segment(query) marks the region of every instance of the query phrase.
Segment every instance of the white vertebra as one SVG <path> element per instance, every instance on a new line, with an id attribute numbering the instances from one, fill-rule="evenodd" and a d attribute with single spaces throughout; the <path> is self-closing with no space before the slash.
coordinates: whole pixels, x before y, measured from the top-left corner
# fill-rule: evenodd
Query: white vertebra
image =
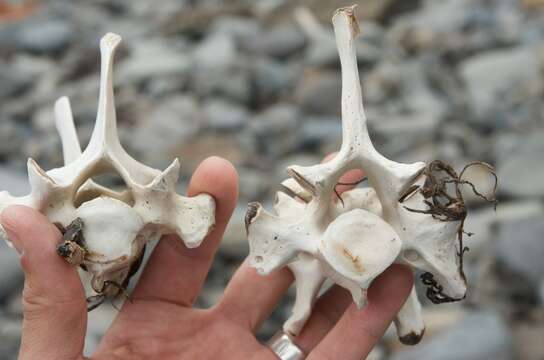
<path id="1" fill-rule="evenodd" d="M 268 213 L 257 203 L 250 204 L 246 218 L 250 251 L 250 263 L 261 273 L 266 274 L 287 264 L 296 277 L 297 297 L 292 317 L 284 324 L 284 329 L 293 334 L 299 334 L 310 314 L 313 304 L 324 279 L 328 278 L 350 291 L 357 306 L 366 304 L 366 290 L 374 278 L 394 262 L 409 265 L 432 274 L 434 278 L 425 278 L 430 289 L 427 296 L 437 303 L 464 299 L 467 288 L 461 262 L 463 249 L 456 247 L 464 218 L 443 220 L 424 212 L 430 209 L 423 190 L 430 165 L 420 162 L 409 164 L 397 163 L 384 157 L 374 148 L 368 133 L 356 60 L 354 42 L 359 28 L 353 13 L 354 7 L 338 9 L 332 19 L 342 68 L 342 118 L 343 140 L 340 151 L 331 161 L 310 167 L 290 166 L 287 170 L 292 179 L 283 182 L 286 193 L 278 192 L 275 206 L 276 216 Z M 424 331 L 420 305 L 414 290 L 397 316 L 395 322 L 400 340 L 408 344 L 418 343 Z M 355 189 L 342 194 L 342 202 L 333 201 L 334 189 L 342 175 L 351 169 L 363 169 L 372 189 Z M 459 185 L 460 177 L 455 177 L 455 185 Z"/>
<path id="2" fill-rule="evenodd" d="M 27 196 L 19 198 L 10 196 L 7 192 L 0 193 L 0 212 L 9 206 L 17 204 L 29 206 L 43 212 L 50 221 L 66 229 L 78 218 L 84 223 L 82 228 L 84 257 L 74 262 L 81 266 L 80 272 L 88 297 L 99 295 L 111 296 L 116 295 L 125 282 L 133 264 L 139 259 L 146 243 L 167 234 L 177 234 L 188 248 L 198 247 L 214 225 L 215 202 L 211 196 L 204 194 L 189 198 L 178 195 L 174 189 L 179 177 L 180 164 L 177 159 L 163 172 L 144 165 L 131 157 L 121 145 L 118 137 L 114 101 L 112 72 L 114 53 L 121 40 L 120 36 L 110 33 L 102 38 L 100 43 L 101 57 L 101 73 L 98 109 L 95 127 L 88 147 L 82 153 L 75 129 L 69 101 L 64 96 L 55 103 L 55 123 L 61 137 L 65 166 L 45 172 L 31 159 L 27 162 L 31 193 Z M 127 191 L 117 192 L 92 182 L 91 178 L 100 173 L 117 172 L 126 183 Z"/>

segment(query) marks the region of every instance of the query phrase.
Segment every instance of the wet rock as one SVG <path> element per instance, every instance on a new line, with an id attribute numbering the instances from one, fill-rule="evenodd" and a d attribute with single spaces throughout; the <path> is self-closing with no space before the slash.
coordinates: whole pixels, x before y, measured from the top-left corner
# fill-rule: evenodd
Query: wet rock
<path id="1" fill-rule="evenodd" d="M 498 160 L 497 170 L 500 181 L 500 191 L 504 193 L 516 196 L 533 197 L 540 197 L 544 196 L 544 183 L 542 180 L 544 177 L 544 132 L 537 132 L 526 136 L 515 139 L 508 152 L 501 150 L 501 156 Z"/>
<path id="2" fill-rule="evenodd" d="M 460 359 L 469 360 L 487 360 L 491 359 L 502 360 L 509 360 L 513 359 L 513 348 L 510 330 L 497 314 L 490 312 L 472 312 L 454 327 L 439 334 L 427 342 L 416 347 L 411 348 L 393 355 L 391 360 L 417 360 L 421 359 L 434 360 L 456 360 Z"/>

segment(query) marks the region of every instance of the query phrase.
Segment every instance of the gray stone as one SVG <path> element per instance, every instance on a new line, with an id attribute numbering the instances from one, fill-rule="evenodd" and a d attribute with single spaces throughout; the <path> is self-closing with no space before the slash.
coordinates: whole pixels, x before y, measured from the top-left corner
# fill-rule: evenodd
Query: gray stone
<path id="1" fill-rule="evenodd" d="M 130 139 L 131 148 L 135 149 L 141 156 L 144 161 L 148 160 L 156 166 L 165 166 L 171 160 L 171 156 L 176 152 L 176 148 L 182 143 L 192 138 L 196 135 L 203 124 L 203 116 L 197 103 L 193 97 L 185 96 L 172 96 L 157 106 L 150 114 L 146 114 L 145 118 L 141 124 L 134 130 Z"/>
<path id="2" fill-rule="evenodd" d="M 160 77 L 177 78 L 181 83 L 191 66 L 192 61 L 179 46 L 165 41 L 149 40 L 143 40 L 137 44 L 133 44 L 134 47 L 129 57 L 120 63 L 117 67 L 119 75 L 116 78 L 121 84 L 126 83 L 136 82 L 147 79 Z"/>
<path id="3" fill-rule="evenodd" d="M 211 26 L 210 33 L 227 34 L 233 37 L 238 45 L 243 48 L 247 47 L 247 45 L 261 30 L 259 22 L 251 18 L 225 15 L 217 18 Z"/>
<path id="4" fill-rule="evenodd" d="M 265 172 L 249 167 L 238 167 L 237 169 L 239 173 L 239 185 L 240 199 L 249 202 L 261 199 L 267 192 L 273 184 L 271 177 Z"/>
<path id="5" fill-rule="evenodd" d="M 244 107 L 219 99 L 215 100 L 210 100 L 204 104 L 203 109 L 206 119 L 206 124 L 208 128 L 218 131 L 231 131 L 240 129 L 249 121 L 249 113 Z"/>
<path id="6" fill-rule="evenodd" d="M 529 200 L 525 201 L 500 202 L 496 211 L 491 206 L 484 209 L 470 210 L 465 222 L 464 229 L 474 235 L 465 238 L 465 244 L 470 247 L 470 252 L 466 258 L 470 261 L 478 262 L 482 256 L 487 256 L 491 255 L 492 251 L 489 246 L 494 246 L 495 234 L 492 229 L 493 225 L 508 222 L 516 222 L 525 219 L 531 218 L 544 217 L 544 204 L 536 200 Z"/>
<path id="7" fill-rule="evenodd" d="M 543 197 L 544 195 L 544 164 L 544 132 L 537 132 L 525 136 L 516 138 L 509 152 L 500 151 L 502 156 L 498 159 L 497 169 L 500 182 L 499 190 L 504 193 L 516 196 L 537 197 Z"/>
<path id="8" fill-rule="evenodd" d="M 226 68 L 231 67 L 236 64 L 237 58 L 237 51 L 233 36 L 225 33 L 213 33 L 194 49 L 193 54 L 194 61 L 196 66 L 209 69 Z"/>
<path id="9" fill-rule="evenodd" d="M 252 39 L 252 42 L 249 46 L 252 51 L 281 59 L 286 58 L 302 51 L 306 44 L 306 37 L 298 28 L 292 25 L 285 25 L 285 24 L 268 31 L 263 31 Z"/>
<path id="10" fill-rule="evenodd" d="M 250 128 L 256 138 L 257 142 L 258 151 L 268 155 L 279 155 L 284 154 L 292 150 L 296 144 L 297 140 L 296 136 L 296 132 L 298 125 L 299 113 L 297 108 L 292 105 L 281 103 L 277 103 L 263 112 L 255 116 L 252 122 L 250 122 Z"/>
<path id="11" fill-rule="evenodd" d="M 1 63 L 0 72 L 0 98 L 3 98 L 21 95 L 31 88 L 33 82 L 33 78 L 28 74 L 21 71 L 18 67 L 9 65 L 7 64 Z"/>
<path id="12" fill-rule="evenodd" d="M 243 204 L 239 204 L 235 210 L 232 217 L 233 220 L 229 222 L 220 245 L 219 251 L 222 255 L 237 259 L 243 259 L 249 254 L 249 247 L 247 239 L 245 227 L 243 221 L 237 221 L 234 219 L 243 219 L 246 212 L 247 206 Z"/>
<path id="13" fill-rule="evenodd" d="M 10 168 L 0 166 L 0 191 L 8 191 L 11 195 L 16 196 L 23 196 L 27 195 L 30 191 L 30 189 L 27 177 L 22 173 L 20 173 Z"/>
<path id="14" fill-rule="evenodd" d="M 56 52 L 63 49 L 68 46 L 74 37 L 74 30 L 70 23 L 64 21 L 59 19 L 46 19 L 48 20 L 37 21 L 33 21 L 32 24 L 26 24 L 26 26 L 21 26 L 16 36 L 16 44 L 19 49 L 42 53 Z"/>
<path id="15" fill-rule="evenodd" d="M 341 119 L 334 117 L 330 117 L 311 116 L 303 118 L 302 125 L 298 132 L 299 144 L 303 148 L 321 145 L 322 144 L 335 144 L 341 142 L 342 130 Z"/>
<path id="16" fill-rule="evenodd" d="M 308 65 L 321 67 L 332 66 L 338 66 L 340 62 L 335 40 L 332 33 L 327 36 L 321 36 L 319 39 L 315 38 L 306 49 L 305 54 L 305 60 Z M 381 55 L 381 51 L 373 44 L 365 40 L 359 38 L 356 43 L 356 47 L 357 61 L 360 66 L 368 66 L 377 62 Z"/>
<path id="17" fill-rule="evenodd" d="M 544 278 L 543 278 L 539 287 L 539 296 L 540 304 L 543 305 L 544 305 Z"/>
<path id="18" fill-rule="evenodd" d="M 303 77 L 296 90 L 296 97 L 298 102 L 308 113 L 324 115 L 325 114 L 331 114 L 336 115 L 340 113 L 341 95 L 341 78 L 340 73 L 333 71 L 323 71 L 309 74 Z"/>
<path id="19" fill-rule="evenodd" d="M 12 360 L 17 359 L 21 338 L 21 319 L 8 316 L 0 312 L 0 359 L 5 360 Z"/>
<path id="20" fill-rule="evenodd" d="M 420 345 L 395 354 L 390 358 L 393 360 L 418 360 L 422 359 L 431 360 L 457 360 L 461 359 L 466 360 L 513 360 L 513 348 L 510 330 L 497 314 L 490 312 L 472 312 L 453 328 L 435 336 L 427 342 Z"/>
<path id="21" fill-rule="evenodd" d="M 251 95 L 249 67 L 244 58 L 238 52 L 233 37 L 227 34 L 219 34 L 215 33 L 208 36 L 193 52 L 193 58 L 194 64 L 192 69 L 191 84 L 192 89 L 199 95 L 204 97 L 222 95 L 226 97 L 242 103 L 247 103 Z"/>
<path id="22" fill-rule="evenodd" d="M 493 121 L 489 117 L 505 94 L 529 83 L 539 79 L 540 70 L 536 51 L 530 48 L 522 47 L 518 48 L 488 52 L 470 58 L 461 64 L 460 69 L 460 73 L 467 87 L 470 98 L 470 102 L 477 118 L 481 121 Z"/>
<path id="23" fill-rule="evenodd" d="M 4 300 L 16 289 L 20 288 L 23 282 L 24 276 L 19 263 L 19 257 L 15 250 L 8 247 L 4 240 L 0 236 L 0 303 Z"/>
<path id="24" fill-rule="evenodd" d="M 21 151 L 21 145 L 25 140 L 25 135 L 27 135 L 25 129 L 20 126 L 16 125 L 15 121 L 6 117 L 5 119 L 0 120 L 0 157 L 4 158 L 9 156 L 13 156 Z"/>
<path id="25" fill-rule="evenodd" d="M 499 262 L 515 273 L 522 276 L 531 284 L 536 293 L 544 272 L 544 240 L 543 236 L 544 232 L 544 219 L 541 215 L 536 217 L 502 222 L 499 226 L 498 237 L 496 241 L 496 256 Z"/>
<path id="26" fill-rule="evenodd" d="M 291 93 L 295 81 L 298 77 L 298 66 L 286 65 L 272 59 L 262 58 L 255 61 L 252 68 L 252 75 L 255 91 L 253 94 L 254 101 L 258 104 L 269 104 L 277 98 Z"/>

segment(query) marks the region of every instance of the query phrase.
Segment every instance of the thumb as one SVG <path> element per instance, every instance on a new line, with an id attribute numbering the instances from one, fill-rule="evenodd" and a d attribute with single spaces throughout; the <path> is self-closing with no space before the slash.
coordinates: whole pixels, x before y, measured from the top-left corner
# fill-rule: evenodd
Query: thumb
<path id="1" fill-rule="evenodd" d="M 77 271 L 55 252 L 61 236 L 57 228 L 42 214 L 30 208 L 22 206 L 12 206 L 3 211 L 1 221 L 10 240 L 21 256 L 21 265 L 25 274 L 25 283 L 23 293 L 23 310 L 24 316 L 19 359 L 75 359 L 81 357 L 83 349 L 87 317 L 85 296 Z"/>

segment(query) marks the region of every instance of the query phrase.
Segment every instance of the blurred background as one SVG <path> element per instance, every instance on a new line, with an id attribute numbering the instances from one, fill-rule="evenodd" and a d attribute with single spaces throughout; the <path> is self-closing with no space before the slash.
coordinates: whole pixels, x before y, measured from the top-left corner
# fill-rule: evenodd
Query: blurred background
<path id="1" fill-rule="evenodd" d="M 206 308 L 218 300 L 227 281 L 248 252 L 242 218 L 248 201 L 259 200 L 269 208 L 278 184 L 285 176 L 286 164 L 313 164 L 340 146 L 340 70 L 330 20 L 334 9 L 357 1 L 305 0 L 162 0 L 0 1 L 0 188 L 21 195 L 27 191 L 25 160 L 32 156 L 45 170 L 62 165 L 60 141 L 53 124 L 53 102 L 63 94 L 70 97 L 81 142 L 86 145 L 95 119 L 99 80 L 99 38 L 107 32 L 118 32 L 124 39 L 115 64 L 116 102 L 122 142 L 133 156 L 149 165 L 163 169 L 178 155 L 182 161 L 182 191 L 198 163 L 209 155 L 220 155 L 232 161 L 240 173 L 240 200 L 198 305 Z M 357 11 L 362 34 L 356 45 L 370 132 L 379 151 L 398 161 L 443 159 L 460 168 L 469 161 L 483 160 L 496 166 L 500 182 L 498 211 L 467 194 L 471 209 L 465 229 L 476 234 L 464 241 L 471 249 L 465 258 L 469 287 L 468 299 L 460 304 L 429 305 L 421 292 L 427 328 L 423 343 L 415 347 L 402 346 L 390 330 L 369 358 L 373 360 L 458 359 L 475 360 L 502 359 L 544 360 L 544 0 L 359 0 Z M 15 359 L 20 339 L 22 274 L 15 253 L 1 242 L 0 247 L 0 359 Z M 91 313 L 86 351 L 91 352 L 117 310 L 107 303 Z M 289 315 L 294 295 L 291 291 L 259 333 L 263 340 L 272 335 Z M 484 190 L 490 186 L 488 174 L 473 167 L 469 177 Z M 123 185 L 117 177 L 102 177 L 98 180 L 113 187 Z"/>

